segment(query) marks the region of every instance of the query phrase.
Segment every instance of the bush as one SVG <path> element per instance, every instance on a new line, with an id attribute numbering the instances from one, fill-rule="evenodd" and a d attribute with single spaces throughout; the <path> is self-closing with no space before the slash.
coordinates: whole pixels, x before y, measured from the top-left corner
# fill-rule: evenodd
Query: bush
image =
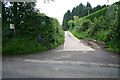
<path id="1" fill-rule="evenodd" d="M 76 26 L 75 25 L 73 19 L 72 21 L 71 19 L 68 23 L 68 24 L 71 30 L 72 29 Z"/>
<path id="2" fill-rule="evenodd" d="M 117 3 L 114 4 L 106 8 L 100 10 L 94 13 L 79 19 L 76 20 L 79 20 L 74 22 L 79 22 L 79 24 L 75 25 L 75 28 L 70 31 L 78 38 L 90 38 L 95 39 L 99 41 L 103 41 L 108 45 L 109 49 L 110 50 L 116 52 L 120 52 L 120 41 L 119 34 L 120 36 L 119 22 L 120 22 L 119 20 L 120 8 L 117 7 L 120 7 L 118 4 L 118 3 Z M 84 21 L 79 21 L 82 20 Z M 119 1 L 119 5 L 120 3 Z"/>
<path id="3" fill-rule="evenodd" d="M 58 46 L 64 42 L 64 31 L 63 31 L 61 26 L 57 19 L 48 17 L 46 16 L 42 16 L 38 15 L 40 16 L 29 16 L 25 17 L 25 22 L 21 24 L 17 25 L 20 27 L 17 30 L 16 35 L 17 33 L 16 37 L 13 37 L 13 35 L 10 39 L 9 35 L 11 34 L 4 34 L 6 30 L 9 30 L 9 27 L 4 26 L 2 26 L 7 28 L 8 29 L 4 29 L 3 34 L 3 55 L 14 55 L 23 54 L 39 52 L 44 51 L 49 49 L 54 48 Z M 37 35 L 41 35 L 42 39 L 42 42 L 39 43 L 37 40 Z"/>
<path id="4" fill-rule="evenodd" d="M 87 19 L 83 21 L 81 25 L 81 31 L 85 31 L 86 30 L 92 26 L 92 22 L 88 19 Z"/>
<path id="5" fill-rule="evenodd" d="M 81 22 L 80 26 L 77 26 L 75 27 L 78 32 L 82 32 L 83 30 L 83 32 L 92 26 L 92 22 L 88 19 L 86 19 L 82 21 Z"/>

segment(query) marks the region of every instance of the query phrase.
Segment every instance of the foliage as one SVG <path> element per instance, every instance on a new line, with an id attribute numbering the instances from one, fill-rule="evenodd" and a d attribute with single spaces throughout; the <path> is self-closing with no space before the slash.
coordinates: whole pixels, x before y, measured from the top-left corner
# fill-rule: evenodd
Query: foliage
<path id="1" fill-rule="evenodd" d="M 39 44 L 37 43 L 37 39 L 35 39 L 35 38 L 31 40 L 31 39 L 30 35 L 28 38 L 28 36 L 22 37 L 23 36 L 19 37 L 21 36 L 14 38 L 13 38 L 9 41 L 10 42 L 5 45 L 7 46 L 3 46 L 3 51 L 2 49 L 3 55 L 18 55 L 23 54 L 34 53 L 43 51 L 47 50 L 47 47 L 41 44 Z"/>
<path id="2" fill-rule="evenodd" d="M 11 6 L 7 7 L 5 7 L 7 4 L 7 2 L 2 2 L 3 10 L 2 8 L 4 15 L 3 16 L 5 17 L 3 17 L 5 21 L 8 21 L 3 23 L 9 23 L 7 22 L 14 23 L 16 27 L 16 29 L 20 27 L 16 25 L 20 24 L 21 21 L 24 21 L 24 16 L 25 16 L 29 13 L 32 15 L 36 15 L 38 11 L 39 10 L 35 10 L 35 8 L 34 10 L 35 4 L 34 2 L 24 2 L 26 3 L 22 2 L 10 2 Z"/>
<path id="3" fill-rule="evenodd" d="M 81 4 L 77 6 L 72 9 L 72 11 L 71 13 L 69 9 L 64 15 L 63 22 L 63 24 L 62 24 L 64 28 L 69 29 L 70 26 L 68 25 L 68 21 L 72 19 L 73 20 L 74 20 L 74 16 L 78 16 L 78 18 L 80 18 L 88 15 L 100 10 L 108 6 L 104 5 L 103 6 L 99 5 L 93 8 L 92 7 L 91 5 L 88 1 L 85 7 L 81 2 Z M 95 15 L 91 16 L 87 19 L 90 19 L 91 21 L 92 17 L 95 17 L 93 16 Z M 100 13 L 100 15 L 103 14 L 105 13 Z M 99 16 L 99 15 L 98 14 L 98 16 Z M 97 17 L 97 16 L 96 15 L 96 17 Z"/>
<path id="4" fill-rule="evenodd" d="M 75 24 L 74 23 L 73 19 L 72 21 L 71 19 L 68 23 L 68 24 L 70 27 L 70 29 L 73 29 Z"/>
<path id="5" fill-rule="evenodd" d="M 87 16 L 86 16 L 82 18 L 89 19 L 92 21 L 95 19 L 93 18 L 97 18 L 101 16 L 105 16 L 106 14 L 106 9 L 108 8 L 104 8 L 94 13 L 90 14 Z"/>
<path id="6" fill-rule="evenodd" d="M 73 35 L 79 39 L 85 39 L 87 36 L 88 38 L 88 36 L 87 32 L 80 32 L 76 31 L 75 27 L 74 29 L 70 30 Z"/>
<path id="7" fill-rule="evenodd" d="M 34 4 L 33 2 L 33 6 L 29 3 L 24 3 L 25 6 L 20 8 L 24 8 L 21 10 L 26 10 L 22 12 L 20 12 L 24 14 L 20 17 L 11 16 L 10 19 L 11 19 L 10 21 L 8 20 L 9 18 L 7 15 L 7 14 L 5 15 L 7 19 L 5 22 L 4 20 L 2 25 L 3 27 L 3 33 L 2 31 L 3 39 L 3 55 L 13 55 L 22 54 L 33 53 L 42 51 L 57 47 L 58 46 L 64 42 L 64 31 L 63 31 L 61 26 L 57 19 L 49 17 L 43 14 L 37 13 L 35 9 L 34 8 Z M 15 26 L 16 30 L 16 36 L 13 36 L 14 33 L 12 29 L 11 31 L 9 28 L 9 24 L 11 23 L 13 23 L 18 24 Z M 15 8 L 11 6 L 12 7 L 9 7 L 7 11 L 10 12 L 11 8 Z M 38 35 L 41 36 L 41 41 L 38 40 Z M 22 3 L 16 3 L 18 4 L 22 6 L 24 4 Z M 18 23 L 15 22 L 16 18 L 18 21 Z M 19 11 L 16 13 L 19 14 Z M 8 13 L 9 14 L 11 14 L 12 13 Z M 13 2 L 12 4 L 14 4 Z M 23 13 L 25 12 L 25 14 Z M 13 10 L 14 12 L 14 9 Z M 24 22 L 21 22 L 22 21 Z"/>
<path id="8" fill-rule="evenodd" d="M 79 32 L 87 30 L 88 28 L 92 26 L 92 22 L 88 19 L 79 18 L 76 16 L 74 16 L 74 21 L 73 21 L 75 25 L 75 29 Z"/>
<path id="9" fill-rule="evenodd" d="M 119 34 L 120 34 L 119 23 L 119 14 L 120 8 L 117 7 L 119 7 L 118 3 L 116 4 L 114 4 L 108 7 L 104 8 L 103 9 L 98 11 L 94 13 L 89 15 L 82 18 L 77 18 L 77 20 L 74 20 L 74 23 L 80 23 L 75 25 L 75 28 L 72 29 L 71 32 L 78 38 L 90 38 L 95 39 L 99 41 L 104 41 L 109 48 L 109 50 L 116 52 L 120 52 L 120 46 L 119 48 L 120 43 Z"/>
<path id="10" fill-rule="evenodd" d="M 80 21 L 78 16 L 74 16 L 74 22 L 75 26 L 79 25 L 81 21 Z"/>
<path id="11" fill-rule="evenodd" d="M 65 27 L 67 29 L 69 29 L 68 21 L 72 19 L 70 10 L 68 10 L 65 14 L 63 20 L 63 25 L 62 23 L 63 27 Z"/>
<path id="12" fill-rule="evenodd" d="M 85 31 L 86 30 L 92 26 L 92 22 L 88 19 L 87 19 L 83 21 L 80 27 L 81 29 L 81 31 Z"/>

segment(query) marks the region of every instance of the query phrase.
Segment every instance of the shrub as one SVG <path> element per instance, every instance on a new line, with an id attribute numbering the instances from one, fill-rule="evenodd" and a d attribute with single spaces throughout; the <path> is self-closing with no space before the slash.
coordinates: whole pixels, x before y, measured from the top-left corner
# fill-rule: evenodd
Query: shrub
<path id="1" fill-rule="evenodd" d="M 87 19 L 83 21 L 81 25 L 81 31 L 85 31 L 86 30 L 92 26 L 92 22 L 88 19 Z"/>
<path id="2" fill-rule="evenodd" d="M 13 37 L 13 35 L 10 39 L 9 37 L 10 36 L 6 34 L 6 38 L 5 36 L 3 36 L 3 40 L 5 40 L 3 44 L 3 55 L 12 55 L 23 54 L 39 52 L 47 50 L 51 48 L 54 48 L 58 46 L 64 42 L 64 31 L 63 31 L 61 26 L 57 19 L 48 17 L 46 16 L 42 16 L 38 15 L 40 16 L 28 16 L 25 18 L 25 22 L 22 24 L 17 25 L 20 27 L 17 30 L 16 35 L 17 33 L 16 37 Z M 37 35 L 41 35 L 42 39 L 42 42 L 39 43 L 37 40 Z M 7 29 L 6 29 L 3 32 L 4 34 Z M 5 27 L 7 26 L 2 26 Z M 9 31 L 9 28 L 8 29 Z"/>
<path id="3" fill-rule="evenodd" d="M 70 20 L 68 23 L 68 24 L 70 27 L 70 29 L 73 29 L 75 25 L 73 20 Z"/>
<path id="4" fill-rule="evenodd" d="M 120 33 L 119 24 L 120 20 L 119 22 L 120 18 L 119 20 L 120 15 L 119 17 L 120 11 L 120 5 L 119 7 L 120 2 L 114 4 L 110 6 L 109 6 L 106 8 L 100 10 L 94 13 L 79 19 L 77 19 L 79 23 L 80 24 L 75 25 L 75 28 L 72 30 L 70 31 L 78 38 L 90 38 L 95 39 L 99 41 L 103 41 L 108 45 L 109 49 L 110 50 L 116 52 L 120 52 L 120 39 L 119 37 Z M 84 21 L 79 21 L 82 20 Z"/>
<path id="5" fill-rule="evenodd" d="M 92 22 L 88 19 L 84 19 L 83 21 L 82 19 L 78 27 L 77 25 L 75 28 L 78 32 L 84 31 L 83 32 L 88 29 L 88 28 L 92 26 Z"/>

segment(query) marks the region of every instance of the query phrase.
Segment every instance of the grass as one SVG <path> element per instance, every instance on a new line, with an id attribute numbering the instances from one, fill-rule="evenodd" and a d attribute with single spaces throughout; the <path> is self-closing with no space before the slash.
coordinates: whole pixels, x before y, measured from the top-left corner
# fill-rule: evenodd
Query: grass
<path id="1" fill-rule="evenodd" d="M 70 31 L 73 35 L 79 39 L 84 39 L 89 38 L 90 39 L 94 39 L 98 41 L 104 41 L 103 37 L 104 39 L 105 37 L 105 33 L 108 33 L 108 31 L 106 31 L 102 32 L 101 36 L 99 36 L 99 38 L 95 36 L 91 37 L 89 35 L 86 30 L 86 32 L 78 32 L 74 29 L 70 30 Z M 107 40 L 106 44 L 109 48 L 107 50 L 117 53 L 120 53 L 120 48 L 117 46 L 115 45 L 120 42 L 120 41 L 115 44 L 116 43 L 111 43 L 108 41 Z M 103 34 L 103 35 L 102 36 L 102 34 Z"/>
<path id="2" fill-rule="evenodd" d="M 69 31 L 73 34 L 73 35 L 79 39 L 86 39 L 88 37 L 88 33 L 86 32 L 80 32 L 82 33 L 75 31 L 77 30 L 73 29 Z"/>
<path id="3" fill-rule="evenodd" d="M 56 43 L 58 42 L 54 42 L 53 45 L 51 42 L 50 47 L 51 48 L 48 48 L 44 45 L 37 42 L 37 38 L 33 38 L 31 39 L 30 37 L 24 36 L 26 37 L 20 37 L 12 38 L 7 44 L 3 45 L 2 51 L 2 55 L 4 56 L 17 55 L 22 55 L 27 54 L 40 52 L 45 51 L 49 49 L 51 49 L 55 48 L 64 43 L 64 38 L 60 41 L 62 42 Z"/>
<path id="4" fill-rule="evenodd" d="M 43 51 L 47 50 L 47 47 L 41 44 L 39 44 L 37 43 L 37 39 L 32 40 L 31 41 L 29 37 L 17 37 L 12 39 L 10 39 L 12 40 L 5 45 L 3 47 L 2 53 L 4 56 L 9 55 L 19 55 L 23 54 L 34 53 Z"/>

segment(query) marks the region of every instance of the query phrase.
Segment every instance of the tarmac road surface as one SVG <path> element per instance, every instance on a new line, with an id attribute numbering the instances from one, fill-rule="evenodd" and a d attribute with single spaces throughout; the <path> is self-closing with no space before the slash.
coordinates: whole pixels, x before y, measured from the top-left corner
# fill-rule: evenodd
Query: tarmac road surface
<path id="1" fill-rule="evenodd" d="M 51 50 L 39 53 L 30 54 L 17 56 L 11 56 L 3 57 L 3 61 L 2 69 L 3 67 L 2 76 L 4 78 L 118 78 L 118 71 L 119 67 L 118 62 L 118 55 L 111 52 L 100 49 L 93 49 L 90 47 L 83 44 L 81 40 L 79 40 L 72 35 L 69 31 L 65 31 L 65 41 L 64 45 L 63 45 Z"/>

